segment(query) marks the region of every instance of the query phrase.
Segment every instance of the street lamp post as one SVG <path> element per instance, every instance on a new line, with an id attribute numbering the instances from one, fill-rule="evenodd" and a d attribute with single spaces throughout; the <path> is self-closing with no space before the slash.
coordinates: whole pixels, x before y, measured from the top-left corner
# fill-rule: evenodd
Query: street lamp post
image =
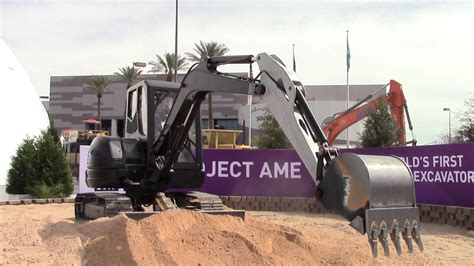
<path id="1" fill-rule="evenodd" d="M 175 59 L 174 65 L 175 63 L 174 76 L 174 81 L 177 82 L 177 76 L 178 58 L 178 0 L 176 0 L 176 5 L 175 10 L 176 14 L 175 15 L 175 56 L 174 61 Z"/>
<path id="2" fill-rule="evenodd" d="M 147 63 L 143 62 L 133 62 L 133 66 L 135 67 L 139 67 L 142 68 L 147 66 Z"/>
<path id="3" fill-rule="evenodd" d="M 450 108 L 443 108 L 443 111 L 448 111 L 449 115 L 449 144 L 453 143 L 452 142 L 451 135 L 451 113 Z"/>

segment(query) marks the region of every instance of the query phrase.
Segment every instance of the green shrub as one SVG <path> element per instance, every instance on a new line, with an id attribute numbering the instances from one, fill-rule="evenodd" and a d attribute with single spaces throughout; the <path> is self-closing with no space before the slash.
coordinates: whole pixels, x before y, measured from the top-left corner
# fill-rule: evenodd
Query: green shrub
<path id="1" fill-rule="evenodd" d="M 19 145 L 15 155 L 13 156 L 11 162 L 11 166 L 7 174 L 6 187 L 6 192 L 10 194 L 27 194 L 26 188 L 30 186 L 35 178 L 36 174 L 34 163 L 36 155 L 36 150 L 34 140 L 28 137 Z"/>
<path id="2" fill-rule="evenodd" d="M 51 190 L 59 197 L 69 196 L 73 191 L 73 187 L 71 174 L 71 170 L 67 161 L 67 159 L 63 150 L 59 143 L 55 139 L 51 130 L 43 131 L 37 139 L 35 144 L 37 153 L 36 169 L 37 177 L 39 177 L 35 184 L 45 185 L 52 188 L 57 188 Z"/>
<path id="3" fill-rule="evenodd" d="M 392 117 L 389 111 L 389 105 L 385 102 L 381 102 L 374 111 L 369 113 L 367 119 L 364 123 L 364 130 L 361 136 L 361 143 L 362 147 L 388 147 L 395 146 L 399 145 L 399 141 L 401 132 L 397 131 Z"/>
<path id="4" fill-rule="evenodd" d="M 49 129 L 41 132 L 41 135 L 33 139 L 25 139 L 18 149 L 16 156 L 12 157 L 11 168 L 8 173 L 7 188 L 7 193 L 14 194 L 22 194 L 27 193 L 36 198 L 67 197 L 73 192 L 73 186 L 71 172 L 65 153 L 59 143 L 55 140 L 53 130 Z"/>
<path id="5" fill-rule="evenodd" d="M 262 131 L 262 133 L 257 141 L 257 147 L 265 149 L 289 149 L 293 147 L 290 142 L 276 120 L 273 116 L 269 115 L 262 123 L 260 128 Z"/>

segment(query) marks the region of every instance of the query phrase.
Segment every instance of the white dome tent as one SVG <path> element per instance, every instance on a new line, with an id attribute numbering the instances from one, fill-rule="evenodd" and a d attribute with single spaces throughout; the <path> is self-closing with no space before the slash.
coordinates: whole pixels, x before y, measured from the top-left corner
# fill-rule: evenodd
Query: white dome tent
<path id="1" fill-rule="evenodd" d="M 2 98 L 2 104 L 0 104 L 0 109 L 2 129 L 0 131 L 0 146 L 2 151 L 0 154 L 0 195 L 5 194 L 5 186 L 7 177 L 7 173 L 10 166 L 11 158 L 15 153 L 19 145 L 26 136 L 35 136 L 39 135 L 40 131 L 46 129 L 49 123 L 48 115 L 31 81 L 29 76 L 8 45 L 0 37 L 0 79 Z"/>

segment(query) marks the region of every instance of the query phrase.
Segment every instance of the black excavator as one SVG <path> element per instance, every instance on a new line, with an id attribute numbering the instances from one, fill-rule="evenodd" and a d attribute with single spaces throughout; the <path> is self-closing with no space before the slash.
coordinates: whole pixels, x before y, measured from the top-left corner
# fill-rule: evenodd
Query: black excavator
<path id="1" fill-rule="evenodd" d="M 413 239 L 422 252 L 424 250 L 420 235 L 419 210 L 416 205 L 413 176 L 407 165 L 397 157 L 361 155 L 349 153 L 339 154 L 337 150 L 329 147 L 326 137 L 313 115 L 305 99 L 305 88 L 294 72 L 288 70 L 278 56 L 262 53 L 257 55 L 225 56 L 206 58 L 192 66 L 180 83 L 156 81 L 142 81 L 128 89 L 125 119 L 125 138 L 107 136 L 95 138 L 91 145 L 87 160 L 86 183 L 97 192 L 78 194 L 75 200 L 75 217 L 91 219 L 106 216 L 111 216 L 121 212 L 136 219 L 175 208 L 183 208 L 213 214 L 235 215 L 244 218 L 245 211 L 226 209 L 218 196 L 194 191 L 203 185 L 205 174 L 203 170 L 200 119 L 200 105 L 210 91 L 259 96 L 269 108 L 311 174 L 317 187 L 316 197 L 330 210 L 342 216 L 349 221 L 351 226 L 362 234 L 367 233 L 373 256 L 377 257 L 377 243 L 381 242 L 385 255 L 389 255 L 388 237 L 392 240 L 399 256 L 401 252 L 401 237 L 406 242 L 409 252 L 413 252 Z M 218 71 L 220 65 L 257 63 L 260 73 L 254 78 L 242 78 Z M 124 194 L 110 192 L 120 188 L 124 190 Z M 154 211 L 143 211 L 152 206 Z"/>

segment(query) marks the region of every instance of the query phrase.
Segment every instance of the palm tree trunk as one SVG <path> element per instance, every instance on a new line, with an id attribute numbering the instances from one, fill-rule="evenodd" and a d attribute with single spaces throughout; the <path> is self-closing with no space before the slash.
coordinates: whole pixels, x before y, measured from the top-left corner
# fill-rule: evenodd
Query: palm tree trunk
<path id="1" fill-rule="evenodd" d="M 208 93 L 208 128 L 210 129 L 214 129 L 213 113 L 212 106 L 212 93 Z"/>
<path id="2" fill-rule="evenodd" d="M 101 97 L 98 97 L 98 104 L 97 109 L 98 117 L 98 121 L 101 122 Z M 101 124 L 102 123 L 98 124 L 99 130 L 101 129 Z"/>

